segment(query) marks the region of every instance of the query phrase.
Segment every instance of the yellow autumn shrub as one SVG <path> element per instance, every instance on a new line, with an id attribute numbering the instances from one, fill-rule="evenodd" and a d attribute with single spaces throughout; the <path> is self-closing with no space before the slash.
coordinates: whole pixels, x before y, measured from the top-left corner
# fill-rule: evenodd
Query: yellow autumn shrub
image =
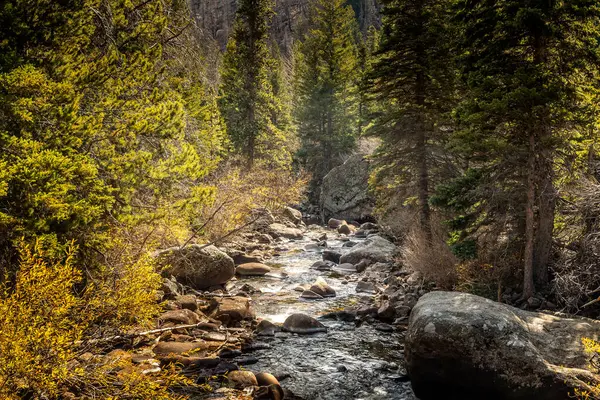
<path id="1" fill-rule="evenodd" d="M 594 373 L 600 372 L 600 343 L 590 338 L 583 338 L 582 342 L 586 351 L 591 354 L 589 369 Z M 581 383 L 581 387 L 574 390 L 575 398 L 582 400 L 596 400 L 600 399 L 600 383 L 596 382 L 597 383 Z"/>
<path id="2" fill-rule="evenodd" d="M 151 317 L 142 310 L 152 310 L 145 302 L 157 303 L 150 295 L 152 290 L 141 290 L 140 285 L 155 281 L 154 274 L 143 260 L 126 268 L 119 277 L 115 277 L 114 286 L 98 285 L 94 291 L 79 296 L 76 289 L 81 286 L 82 274 L 74 265 L 75 247 L 70 246 L 66 255 L 57 261 L 51 261 L 38 242 L 32 245 L 20 244 L 20 264 L 14 282 L 3 284 L 0 293 L 0 398 L 8 400 L 26 397 L 54 399 L 63 398 L 68 391 L 82 398 L 117 399 L 179 399 L 183 397 L 172 393 L 173 386 L 187 386 L 192 384 L 172 369 L 146 374 L 135 367 L 127 357 L 122 358 L 97 355 L 92 362 L 81 358 L 82 353 L 93 350 L 89 336 L 100 317 L 106 317 L 114 322 L 122 321 L 126 327 L 135 320 L 126 317 L 141 312 L 144 317 Z M 98 306 L 101 302 L 105 302 L 103 307 Z M 107 313 L 100 316 L 99 311 Z"/>

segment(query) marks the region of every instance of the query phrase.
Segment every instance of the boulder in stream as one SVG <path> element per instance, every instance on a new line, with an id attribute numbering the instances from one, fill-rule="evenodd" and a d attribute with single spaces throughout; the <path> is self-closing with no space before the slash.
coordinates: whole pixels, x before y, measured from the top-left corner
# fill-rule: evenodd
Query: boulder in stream
<path id="1" fill-rule="evenodd" d="M 168 277 L 173 276 L 179 282 L 196 289 L 202 290 L 223 284 L 230 280 L 235 275 L 234 261 L 225 253 L 214 246 L 202 246 L 197 244 L 193 244 L 182 248 L 176 247 L 161 251 L 157 254 L 157 258 L 159 266 L 163 267 L 163 276 Z"/>
<path id="2" fill-rule="evenodd" d="M 222 322 L 228 326 L 233 326 L 245 319 L 250 319 L 254 317 L 254 313 L 251 307 L 249 298 L 237 296 L 239 297 L 233 297 L 213 298 L 211 301 L 211 307 L 212 311 L 210 316 Z"/>
<path id="3" fill-rule="evenodd" d="M 397 249 L 397 248 L 393 243 L 379 236 L 373 236 L 351 248 L 348 253 L 344 254 L 340 259 L 340 263 L 345 263 L 358 264 L 362 259 L 367 260 L 371 263 L 382 262 L 391 262 Z"/>
<path id="4" fill-rule="evenodd" d="M 288 332 L 302 334 L 310 334 L 322 332 L 327 332 L 327 328 L 323 324 L 317 320 L 307 315 L 298 313 L 297 314 L 293 314 L 288 317 L 283 324 L 283 329 Z"/>
<path id="5" fill-rule="evenodd" d="M 597 340 L 600 333 L 600 321 L 579 318 L 574 319 L 533 312 L 528 312 L 470 294 L 450 292 L 431 292 L 421 298 L 411 313 L 406 343 L 406 356 L 408 369 L 415 393 L 421 400 L 438 399 L 463 399 L 568 400 L 576 387 L 580 387 L 582 382 L 598 382 L 597 378 L 586 370 L 591 356 L 584 351 L 581 339 L 586 337 Z"/>

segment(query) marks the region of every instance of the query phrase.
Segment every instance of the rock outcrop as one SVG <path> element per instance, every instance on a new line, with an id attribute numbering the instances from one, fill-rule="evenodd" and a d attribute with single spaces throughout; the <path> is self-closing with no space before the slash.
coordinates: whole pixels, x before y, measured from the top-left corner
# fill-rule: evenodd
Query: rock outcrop
<path id="1" fill-rule="evenodd" d="M 202 31 L 206 33 L 208 37 L 214 39 L 222 50 L 224 50 L 232 29 L 238 2 L 237 0 L 190 0 L 192 14 Z M 271 28 L 272 37 L 277 41 L 284 55 L 291 54 L 294 38 L 306 31 L 302 23 L 308 16 L 310 0 L 275 0 L 275 13 Z M 380 22 L 380 6 L 378 0 L 360 0 L 355 2 L 357 17 L 361 28 L 365 31 L 371 26 L 378 26 Z"/>
<path id="2" fill-rule="evenodd" d="M 586 319 L 571 319 L 540 313 L 528 312 L 470 294 L 449 292 L 432 292 L 422 297 L 416 305 L 411 314 L 406 342 L 407 365 L 415 393 L 421 400 L 438 399 L 506 399 L 567 400 L 581 382 L 595 382 L 595 377 L 585 369 L 591 357 L 585 352 L 582 343 L 584 337 L 597 339 L 600 332 L 600 322 Z"/>
<path id="3" fill-rule="evenodd" d="M 369 177 L 369 163 L 363 155 L 357 154 L 352 156 L 343 164 L 331 170 L 323 179 L 320 196 L 320 205 L 322 217 L 326 220 L 331 217 L 348 220 L 359 220 L 367 218 L 371 216 L 374 205 L 374 199 L 370 196 L 368 183 Z"/>
<path id="4" fill-rule="evenodd" d="M 163 276 L 167 277 L 171 276 L 175 277 L 178 282 L 196 289 L 202 290 L 225 283 L 233 277 L 235 273 L 234 262 L 228 255 L 214 246 L 209 246 L 205 247 L 197 244 L 193 244 L 182 248 L 176 247 L 159 252 L 157 256 L 158 263 L 163 269 Z"/>

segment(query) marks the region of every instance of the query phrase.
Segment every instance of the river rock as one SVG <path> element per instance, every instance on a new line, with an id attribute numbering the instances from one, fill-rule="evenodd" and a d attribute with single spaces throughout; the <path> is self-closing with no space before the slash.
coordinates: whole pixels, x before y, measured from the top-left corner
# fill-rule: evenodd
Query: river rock
<path id="1" fill-rule="evenodd" d="M 288 227 L 282 224 L 278 223 L 274 223 L 269 226 L 269 231 L 276 237 L 281 237 L 289 239 L 302 239 L 303 235 L 302 231 L 300 229 Z"/>
<path id="2" fill-rule="evenodd" d="M 356 268 L 353 264 L 348 263 L 345 263 L 334 266 L 333 270 L 340 273 L 345 274 L 350 274 L 358 272 Z"/>
<path id="3" fill-rule="evenodd" d="M 344 254 L 340 259 L 340 263 L 345 263 L 358 264 L 362 259 L 367 260 L 371 263 L 382 262 L 388 262 L 392 261 L 394 254 L 397 250 L 397 247 L 389 241 L 379 236 L 374 236 L 367 239 L 363 242 L 351 248 L 348 253 Z"/>
<path id="4" fill-rule="evenodd" d="M 338 229 L 341 225 L 345 225 L 348 223 L 344 220 L 341 220 L 333 218 L 330 218 L 327 224 L 329 228 L 334 229 Z"/>
<path id="5" fill-rule="evenodd" d="M 254 317 L 254 313 L 251 307 L 249 298 L 245 297 L 226 297 L 222 298 L 213 298 L 211 301 L 211 307 L 212 311 L 210 316 L 222 322 L 226 325 L 232 326 L 245 319 L 250 319 Z"/>
<path id="6" fill-rule="evenodd" d="M 351 241 L 348 241 L 346 242 L 341 246 L 345 248 L 350 248 L 355 246 L 359 243 Z"/>
<path id="7" fill-rule="evenodd" d="M 262 276 L 270 272 L 271 272 L 271 268 L 265 264 L 259 263 L 246 263 L 240 265 L 236 267 L 236 274 L 243 276 Z"/>
<path id="8" fill-rule="evenodd" d="M 251 371 L 247 371 L 235 370 L 237 371 L 232 371 L 227 374 L 227 381 L 230 386 L 234 388 L 241 389 L 248 387 L 255 386 L 259 386 L 255 375 Z"/>
<path id="9" fill-rule="evenodd" d="M 256 329 L 256 334 L 259 336 L 275 336 L 275 333 L 281 331 L 280 327 L 267 320 L 261 320 Z"/>
<path id="10" fill-rule="evenodd" d="M 294 209 L 290 207 L 285 207 L 283 210 L 283 215 L 295 224 L 299 224 L 302 220 L 302 213 L 298 210 Z"/>
<path id="11" fill-rule="evenodd" d="M 376 293 L 377 291 L 375 284 L 371 282 L 363 281 L 361 281 L 357 283 L 356 292 L 359 293 Z"/>
<path id="12" fill-rule="evenodd" d="M 175 302 L 178 305 L 183 309 L 187 309 L 195 312 L 198 308 L 198 306 L 196 296 L 192 295 L 181 295 L 176 297 Z"/>
<path id="13" fill-rule="evenodd" d="M 330 286 L 327 283 L 323 278 L 319 277 L 313 284 L 310 288 L 310 292 L 311 291 L 323 297 L 335 297 L 336 293 L 334 289 Z"/>
<path id="14" fill-rule="evenodd" d="M 525 311 L 469 294 L 449 292 L 432 292 L 423 296 L 416 305 L 411 314 L 406 342 L 406 356 L 409 373 L 415 394 L 423 400 L 446 398 L 474 399 L 557 400 L 568 399 L 578 385 L 575 376 L 584 382 L 599 382 L 585 369 L 591 356 L 584 351 L 581 339 L 585 337 L 597 340 L 600 332 L 600 321 L 564 318 L 541 313 Z"/>
<path id="15" fill-rule="evenodd" d="M 332 250 L 324 250 L 322 254 L 323 261 L 330 261 L 339 264 L 342 254 L 336 251 Z"/>
<path id="16" fill-rule="evenodd" d="M 379 226 L 376 224 L 371 222 L 367 222 L 363 224 L 361 224 L 359 228 L 362 230 L 369 230 L 374 231 L 379 229 Z"/>
<path id="17" fill-rule="evenodd" d="M 181 309 L 179 310 L 174 310 L 168 311 L 162 314 L 159 319 L 162 323 L 185 324 L 185 325 L 196 324 L 200 322 L 200 317 L 194 312 L 188 309 Z"/>
<path id="18" fill-rule="evenodd" d="M 191 352 L 206 349 L 210 346 L 207 346 L 206 342 L 159 342 L 153 349 L 154 354 L 162 356 L 173 354 L 177 355 Z"/>
<path id="19" fill-rule="evenodd" d="M 283 325 L 284 330 L 292 333 L 305 334 L 309 334 L 321 332 L 326 332 L 327 328 L 320 322 L 313 318 L 307 315 L 298 313 L 290 315 L 285 321 Z"/>
<path id="20" fill-rule="evenodd" d="M 339 234 L 341 234 L 350 235 L 352 232 L 352 228 L 348 225 L 344 224 L 344 225 L 339 226 L 337 230 Z"/>
<path id="21" fill-rule="evenodd" d="M 319 271 L 328 271 L 332 269 L 335 265 L 336 264 L 330 261 L 317 261 L 309 268 Z"/>
<path id="22" fill-rule="evenodd" d="M 352 156 L 343 164 L 331 170 L 323 179 L 320 196 L 320 206 L 322 215 L 326 218 L 333 217 L 349 220 L 360 220 L 371 215 L 375 202 L 369 191 L 369 162 L 362 154 L 357 154 Z"/>
<path id="23" fill-rule="evenodd" d="M 323 299 L 323 296 L 313 291 L 309 290 L 304 290 L 300 296 L 300 297 L 305 299 L 314 300 Z"/>
<path id="24" fill-rule="evenodd" d="M 176 247 L 159 252 L 157 258 L 159 266 L 163 267 L 163 276 L 174 276 L 178 282 L 182 283 L 196 289 L 202 290 L 225 283 L 235 275 L 234 262 L 227 254 L 213 246 L 204 247 L 196 244 L 192 244 L 183 248 Z"/>

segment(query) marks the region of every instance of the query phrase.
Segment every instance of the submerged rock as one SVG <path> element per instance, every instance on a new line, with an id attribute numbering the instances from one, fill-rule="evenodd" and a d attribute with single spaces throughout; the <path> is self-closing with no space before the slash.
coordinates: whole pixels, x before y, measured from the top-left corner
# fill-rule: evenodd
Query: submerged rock
<path id="1" fill-rule="evenodd" d="M 317 320 L 307 315 L 298 313 L 290 315 L 285 321 L 283 325 L 283 329 L 289 332 L 301 334 L 311 334 L 321 332 L 327 332 L 327 328 L 323 324 Z"/>
<path id="2" fill-rule="evenodd" d="M 445 398 L 456 399 L 515 399 L 558 400 L 567 399 L 582 382 L 599 382 L 585 369 L 591 356 L 585 352 L 581 339 L 585 337 L 597 340 L 600 332 L 600 322 L 587 319 L 572 319 L 525 311 L 469 294 L 448 292 L 432 292 L 422 297 L 411 313 L 406 345 L 407 364 L 415 394 L 423 400 Z"/>
<path id="3" fill-rule="evenodd" d="M 163 276 L 167 277 L 171 276 L 175 277 L 177 281 L 193 288 L 203 290 L 215 286 L 221 285 L 225 283 L 235 275 L 234 262 L 228 255 L 214 246 L 203 246 L 194 244 L 182 248 L 176 247 L 159 252 L 157 258 L 159 266 L 163 267 Z"/>

